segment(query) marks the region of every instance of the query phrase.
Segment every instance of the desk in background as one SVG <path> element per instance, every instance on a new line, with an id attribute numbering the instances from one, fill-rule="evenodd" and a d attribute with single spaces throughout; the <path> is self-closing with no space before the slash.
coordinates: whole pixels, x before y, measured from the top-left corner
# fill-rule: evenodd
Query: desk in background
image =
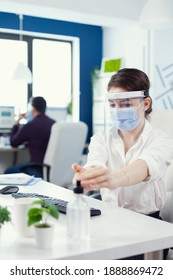
<path id="1" fill-rule="evenodd" d="M 11 224 L 8 223 L 2 227 L 0 251 L 0 259 L 5 260 L 9 259 L 13 260 L 36 259 L 40 260 L 43 259 L 75 259 L 86 260 L 93 259 L 97 260 L 106 259 L 118 259 L 134 255 L 160 250 L 171 247 L 173 246 L 173 224 L 162 221 L 122 208 L 112 206 L 109 204 L 86 196 L 90 206 L 101 209 L 102 213 L 100 216 L 92 217 L 91 220 L 91 240 L 88 242 L 78 242 L 76 243 L 68 240 L 66 234 L 66 215 L 60 213 L 60 218 L 55 224 L 55 232 L 54 241 L 52 249 L 44 250 L 37 249 L 34 238 L 19 238 Z M 68 201 L 72 199 L 73 195 L 72 191 L 65 189 L 44 181 L 40 181 L 32 186 L 24 187 L 20 187 L 20 191 L 25 192 L 35 192 L 63 199 Z M 13 202 L 13 198 L 0 195 L 0 205 L 6 205 Z"/>
<path id="2" fill-rule="evenodd" d="M 0 174 L 3 174 L 6 168 L 7 168 L 16 164 L 29 161 L 29 154 L 28 149 L 23 146 L 17 147 L 19 148 L 14 148 L 9 145 L 5 145 L 7 146 L 0 146 Z"/>

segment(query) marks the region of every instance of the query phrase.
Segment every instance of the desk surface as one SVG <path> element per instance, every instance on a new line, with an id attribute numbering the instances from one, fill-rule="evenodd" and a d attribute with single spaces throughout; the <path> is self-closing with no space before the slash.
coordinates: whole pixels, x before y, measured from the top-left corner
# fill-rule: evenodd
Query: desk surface
<path id="1" fill-rule="evenodd" d="M 6 145 L 4 146 L 0 146 L 0 152 L 15 152 L 20 150 L 25 149 L 25 145 L 21 145 L 17 147 L 13 147 L 10 145 Z"/>
<path id="2" fill-rule="evenodd" d="M 60 213 L 60 218 L 56 223 L 54 240 L 52 249 L 43 250 L 37 249 L 34 238 L 19 238 L 16 233 L 12 225 L 9 223 L 2 227 L 0 250 L 0 259 L 82 259 L 117 259 L 137 254 L 160 250 L 164 248 L 168 248 L 173 246 L 173 224 L 165 222 L 121 208 L 116 208 L 106 203 L 87 197 L 89 204 L 94 207 L 100 208 L 102 212 L 101 216 L 91 217 L 91 238 L 89 242 L 76 243 L 68 240 L 66 234 L 66 215 Z M 41 181 L 34 185 L 27 187 L 20 187 L 20 191 L 25 192 L 35 192 L 67 200 L 69 201 L 73 196 L 73 192 L 68 190 L 43 181 Z M 0 197 L 0 204 L 8 205 L 12 203 L 14 198 L 1 196 Z"/>

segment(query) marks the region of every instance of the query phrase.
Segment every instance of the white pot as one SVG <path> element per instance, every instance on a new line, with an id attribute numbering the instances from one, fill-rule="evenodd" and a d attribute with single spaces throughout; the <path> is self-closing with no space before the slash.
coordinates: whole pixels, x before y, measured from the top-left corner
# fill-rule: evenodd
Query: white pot
<path id="1" fill-rule="evenodd" d="M 50 225 L 50 227 L 39 227 L 35 226 L 34 229 L 35 233 L 35 237 L 38 248 L 43 249 L 47 249 L 52 247 L 53 239 L 54 228 L 53 225 Z"/>

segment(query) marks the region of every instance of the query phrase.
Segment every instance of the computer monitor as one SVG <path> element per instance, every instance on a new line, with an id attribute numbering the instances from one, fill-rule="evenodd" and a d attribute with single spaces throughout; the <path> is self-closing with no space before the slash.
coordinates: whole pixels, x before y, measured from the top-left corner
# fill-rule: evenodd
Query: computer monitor
<path id="1" fill-rule="evenodd" d="M 62 121 L 66 120 L 67 114 L 67 107 L 47 107 L 46 111 L 46 115 L 58 122 L 58 121 Z"/>
<path id="2" fill-rule="evenodd" d="M 14 125 L 15 117 L 15 107 L 13 106 L 0 106 L 0 133 L 8 133 L 10 132 L 13 125 Z"/>

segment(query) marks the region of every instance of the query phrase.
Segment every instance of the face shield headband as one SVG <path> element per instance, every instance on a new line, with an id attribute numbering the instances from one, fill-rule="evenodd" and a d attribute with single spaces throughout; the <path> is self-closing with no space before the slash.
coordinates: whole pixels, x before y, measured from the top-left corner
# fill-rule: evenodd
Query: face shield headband
<path id="1" fill-rule="evenodd" d="M 146 97 L 145 92 L 145 90 L 141 90 L 139 91 L 135 91 L 121 92 L 113 93 L 115 92 L 110 93 L 112 92 L 107 93 L 106 96 L 108 101 L 114 99 L 120 99 L 135 98 L 142 98 Z"/>

